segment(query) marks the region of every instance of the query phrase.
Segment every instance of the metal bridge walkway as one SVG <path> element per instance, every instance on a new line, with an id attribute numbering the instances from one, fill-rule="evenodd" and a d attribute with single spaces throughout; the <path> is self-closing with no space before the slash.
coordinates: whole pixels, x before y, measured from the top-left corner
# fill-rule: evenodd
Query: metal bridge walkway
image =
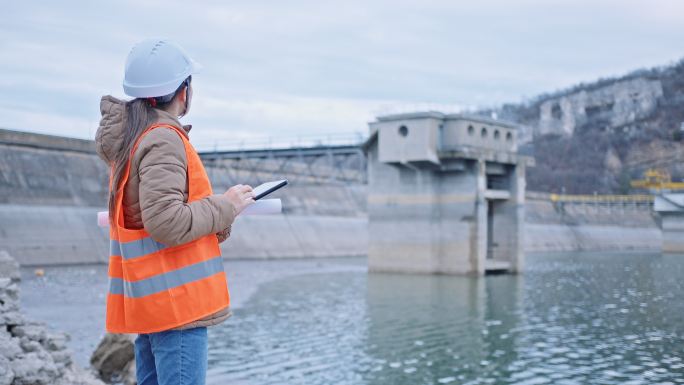
<path id="1" fill-rule="evenodd" d="M 323 140 L 319 139 L 306 141 L 300 139 L 288 147 L 287 143 L 271 141 L 261 142 L 262 148 L 256 147 L 260 144 L 240 142 L 240 148 L 205 150 L 198 152 L 213 177 L 218 173 L 228 179 L 225 183 L 247 183 L 254 184 L 278 178 L 286 178 L 294 182 L 312 184 L 351 183 L 365 184 L 367 180 L 366 169 L 366 157 L 361 147 L 363 137 L 356 135 L 343 142 L 339 140 Z"/>

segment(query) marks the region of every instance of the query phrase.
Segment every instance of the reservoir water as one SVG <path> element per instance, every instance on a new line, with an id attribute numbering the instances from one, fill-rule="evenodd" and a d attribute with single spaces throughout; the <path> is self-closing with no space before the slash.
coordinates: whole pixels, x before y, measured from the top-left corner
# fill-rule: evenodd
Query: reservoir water
<path id="1" fill-rule="evenodd" d="M 365 259 L 316 261 L 312 260 L 226 263 L 236 288 L 231 295 L 245 294 L 248 298 L 238 304 L 230 321 L 210 329 L 209 384 L 651 384 L 684 384 L 684 257 L 631 254 L 577 254 L 529 255 L 525 274 L 488 276 L 482 279 L 446 276 L 366 274 Z M 77 285 L 65 289 L 58 283 L 51 286 L 25 273 L 23 301 L 30 315 L 50 318 L 51 325 L 59 328 L 78 321 L 87 329 L 93 318 L 58 316 L 59 298 L 51 311 L 39 305 L 41 287 L 60 287 L 64 296 L 76 295 Z M 70 274 L 99 286 L 100 267 L 87 274 L 77 268 L 47 270 L 47 276 L 55 282 Z M 86 297 L 82 282 L 78 301 Z M 93 309 L 101 305 L 93 295 Z M 80 350 L 78 340 L 73 349 Z"/>

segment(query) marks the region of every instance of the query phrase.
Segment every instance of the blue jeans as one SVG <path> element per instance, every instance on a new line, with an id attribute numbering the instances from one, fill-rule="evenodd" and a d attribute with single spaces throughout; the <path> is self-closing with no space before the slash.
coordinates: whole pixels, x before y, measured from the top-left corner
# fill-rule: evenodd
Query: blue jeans
<path id="1" fill-rule="evenodd" d="M 172 330 L 154 333 L 138 335 L 135 341 L 136 376 L 138 385 L 205 385 L 207 365 L 207 331 L 206 326 L 183 330 Z"/>

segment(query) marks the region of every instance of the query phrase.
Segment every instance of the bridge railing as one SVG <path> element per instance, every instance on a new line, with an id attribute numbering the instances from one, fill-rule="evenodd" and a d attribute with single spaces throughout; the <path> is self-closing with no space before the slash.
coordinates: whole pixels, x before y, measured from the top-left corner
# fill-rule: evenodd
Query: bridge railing
<path id="1" fill-rule="evenodd" d="M 311 184 L 336 183 L 366 183 L 366 157 L 360 145 L 366 138 L 360 133 L 345 133 L 341 134 L 276 136 L 266 138 L 234 141 L 216 142 L 207 148 L 207 144 L 195 144 L 205 164 L 212 169 L 215 174 L 224 178 L 226 183 L 259 183 L 278 178 L 286 178 L 292 182 Z"/>
<path id="2" fill-rule="evenodd" d="M 607 204 L 652 204 L 654 200 L 653 195 L 643 194 L 621 195 L 607 195 L 591 194 L 581 195 L 559 194 L 549 194 L 549 200 L 556 203 L 584 203 Z"/>
<path id="3" fill-rule="evenodd" d="M 360 132 L 355 132 L 351 133 L 339 133 L 299 135 L 268 136 L 229 141 L 225 140 L 201 141 L 194 143 L 195 147 L 201 152 L 237 151 L 250 150 L 263 150 L 278 149 L 301 148 L 310 148 L 340 146 L 348 146 L 359 145 L 364 142 L 367 136 Z"/>

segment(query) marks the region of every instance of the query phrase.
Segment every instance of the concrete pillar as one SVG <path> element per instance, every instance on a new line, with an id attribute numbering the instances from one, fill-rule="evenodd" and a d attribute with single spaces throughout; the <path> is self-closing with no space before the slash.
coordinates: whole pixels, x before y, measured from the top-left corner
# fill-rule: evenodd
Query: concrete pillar
<path id="1" fill-rule="evenodd" d="M 485 266 L 487 254 L 487 246 L 488 242 L 487 231 L 488 203 L 485 197 L 486 187 L 486 163 L 482 160 L 478 160 L 475 165 L 475 172 L 477 177 L 476 184 L 475 219 L 473 229 L 473 236 L 474 240 L 471 252 L 471 262 L 473 267 L 472 272 L 477 275 L 484 275 L 485 271 Z"/>
<path id="2" fill-rule="evenodd" d="M 524 240 L 525 210 L 526 171 L 526 167 L 524 162 L 520 162 L 515 167 L 513 171 L 513 177 L 511 183 L 511 201 L 509 204 L 514 207 L 514 214 L 511 240 L 511 272 L 520 273 L 524 270 L 525 261 L 524 252 Z"/>

